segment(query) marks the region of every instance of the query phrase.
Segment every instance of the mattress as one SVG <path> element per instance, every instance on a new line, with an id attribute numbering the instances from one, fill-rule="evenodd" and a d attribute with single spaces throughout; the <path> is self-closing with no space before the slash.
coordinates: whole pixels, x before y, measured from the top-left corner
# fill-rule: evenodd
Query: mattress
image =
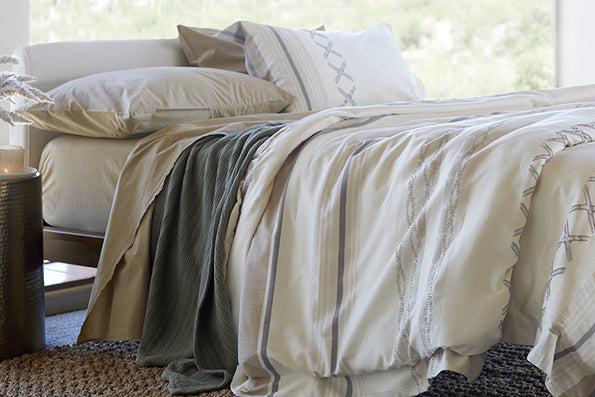
<path id="1" fill-rule="evenodd" d="M 45 222 L 51 226 L 93 233 L 105 233 L 118 178 L 125 161 L 138 139 L 102 139 L 68 135 L 62 135 L 52 140 L 45 146 L 40 159 L 39 170 L 42 174 L 43 217 Z"/>

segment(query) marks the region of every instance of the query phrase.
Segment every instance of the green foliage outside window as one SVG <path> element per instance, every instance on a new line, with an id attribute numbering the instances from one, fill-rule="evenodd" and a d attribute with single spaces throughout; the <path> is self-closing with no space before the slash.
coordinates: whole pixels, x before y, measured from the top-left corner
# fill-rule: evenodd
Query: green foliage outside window
<path id="1" fill-rule="evenodd" d="M 327 30 L 356 31 L 380 23 L 389 23 L 392 27 L 395 39 L 410 68 L 426 85 L 428 99 L 490 95 L 511 91 L 552 87 L 554 66 L 553 4 L 551 0 L 377 0 L 371 1 L 351 0 L 195 0 L 30 0 L 30 39 L 32 43 L 68 40 L 146 38 L 177 38 L 176 25 L 223 28 L 240 19 L 295 28 L 314 28 L 324 24 Z"/>

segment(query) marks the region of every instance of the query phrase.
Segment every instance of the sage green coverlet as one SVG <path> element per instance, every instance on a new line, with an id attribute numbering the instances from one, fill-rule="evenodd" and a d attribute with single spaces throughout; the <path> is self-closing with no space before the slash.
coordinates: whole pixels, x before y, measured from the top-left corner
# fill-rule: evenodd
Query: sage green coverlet
<path id="1" fill-rule="evenodd" d="M 236 201 L 238 188 L 255 152 L 262 143 L 286 124 L 271 123 L 252 127 L 240 132 L 227 135 L 217 134 L 205 136 L 184 151 L 177 161 L 156 201 L 152 221 L 151 239 L 152 273 L 143 332 L 136 362 L 144 366 L 168 366 L 162 375 L 168 382 L 171 394 L 195 393 L 220 388 L 229 384 L 237 365 L 237 342 L 225 280 L 226 268 L 224 245 L 229 217 Z"/>

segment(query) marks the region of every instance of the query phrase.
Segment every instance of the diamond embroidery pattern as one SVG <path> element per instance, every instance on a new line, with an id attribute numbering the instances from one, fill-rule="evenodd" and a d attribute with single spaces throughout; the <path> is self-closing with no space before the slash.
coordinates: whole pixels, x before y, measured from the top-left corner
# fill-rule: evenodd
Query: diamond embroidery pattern
<path id="1" fill-rule="evenodd" d="M 583 194 L 585 202 L 577 204 L 571 207 L 569 214 L 574 214 L 577 216 L 586 216 L 589 226 L 590 233 L 586 234 L 572 234 L 568 219 L 566 220 L 562 236 L 558 244 L 558 249 L 564 248 L 565 254 L 565 260 L 563 264 L 556 266 L 557 261 L 555 260 L 551 267 L 548 281 L 546 287 L 544 303 L 542 311 L 544 311 L 550 295 L 550 286 L 554 278 L 565 273 L 567 263 L 571 262 L 573 258 L 572 251 L 572 244 L 579 242 L 588 242 L 595 231 L 595 206 L 592 201 L 589 185 L 595 183 L 595 177 L 590 177 L 583 188 Z M 578 211 L 585 211 L 583 213 Z"/>
<path id="2" fill-rule="evenodd" d="M 523 226 L 515 230 L 511 247 L 516 256 L 520 256 L 518 242 L 527 219 L 528 209 L 527 203 L 536 189 L 539 177 L 539 171 L 544 164 L 551 159 L 555 152 L 554 148 L 560 145 L 564 148 L 576 145 L 593 142 L 592 137 L 583 129 L 595 129 L 595 123 L 585 123 L 576 125 L 570 128 L 560 130 L 555 132 L 553 137 L 546 139 L 542 145 L 544 152 L 534 156 L 528 170 L 532 180 L 531 185 L 523 190 L 520 210 L 524 218 Z M 556 249 L 564 249 L 562 256 L 565 260 L 555 259 L 550 269 L 549 280 L 547 282 L 542 313 L 545 311 L 550 294 L 550 286 L 554 278 L 564 274 L 567 265 L 572 259 L 572 245 L 579 242 L 588 242 L 595 231 L 595 206 L 592 200 L 592 195 L 589 189 L 589 184 L 595 182 L 595 177 L 589 177 L 583 188 L 585 202 L 577 204 L 571 207 L 569 215 L 574 213 L 577 215 L 584 210 L 584 215 L 588 217 L 590 228 L 590 234 L 573 234 L 567 218 L 561 238 Z M 558 253 L 555 258 L 559 258 Z"/>
<path id="3" fill-rule="evenodd" d="M 356 88 L 354 79 L 346 70 L 348 66 L 341 54 L 333 48 L 334 46 L 333 42 L 326 36 L 316 31 L 311 31 L 310 37 L 316 45 L 318 45 L 323 51 L 323 56 L 329 67 L 336 72 L 335 81 L 339 93 L 345 98 L 341 106 L 356 106 L 357 104 L 353 97 L 357 89 Z"/>
<path id="4" fill-rule="evenodd" d="M 554 153 L 553 145 L 561 145 L 565 147 L 592 142 L 592 137 L 583 129 L 595 129 L 595 123 L 583 123 L 564 129 L 555 132 L 553 137 L 546 139 L 542 145 L 544 152 L 534 156 L 528 170 L 532 180 L 531 185 L 523 190 L 522 195 L 522 201 L 520 206 L 520 210 L 524 217 L 524 221 L 521 227 L 515 229 L 511 246 L 513 252 L 518 258 L 520 250 L 518 245 L 518 241 L 526 224 L 528 209 L 528 203 L 537 186 L 539 175 L 539 171 L 544 164 L 551 159 Z M 568 247 L 578 237 L 569 235 Z M 593 220 L 592 226 L 595 227 L 595 215 L 591 213 Z M 590 197 L 587 204 L 591 205 Z M 579 210 L 583 208 L 575 208 Z"/>

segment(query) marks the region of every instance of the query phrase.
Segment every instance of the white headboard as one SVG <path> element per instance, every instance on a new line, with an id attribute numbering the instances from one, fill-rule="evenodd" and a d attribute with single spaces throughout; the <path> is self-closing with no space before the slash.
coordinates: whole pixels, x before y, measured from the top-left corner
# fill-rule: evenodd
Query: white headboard
<path id="1" fill-rule="evenodd" d="M 67 81 L 92 74 L 110 71 L 155 66 L 188 66 L 185 56 L 177 39 L 150 39 L 148 40 L 102 40 L 61 42 L 31 45 L 18 48 L 13 55 L 19 59 L 21 63 L 13 68 L 15 72 L 32 75 L 38 79 L 33 85 L 45 92 Z M 9 140 L 11 144 L 24 146 L 26 151 L 25 158 L 26 165 L 37 168 L 43 147 L 60 133 L 41 130 L 27 125 L 19 125 L 10 128 Z"/>

